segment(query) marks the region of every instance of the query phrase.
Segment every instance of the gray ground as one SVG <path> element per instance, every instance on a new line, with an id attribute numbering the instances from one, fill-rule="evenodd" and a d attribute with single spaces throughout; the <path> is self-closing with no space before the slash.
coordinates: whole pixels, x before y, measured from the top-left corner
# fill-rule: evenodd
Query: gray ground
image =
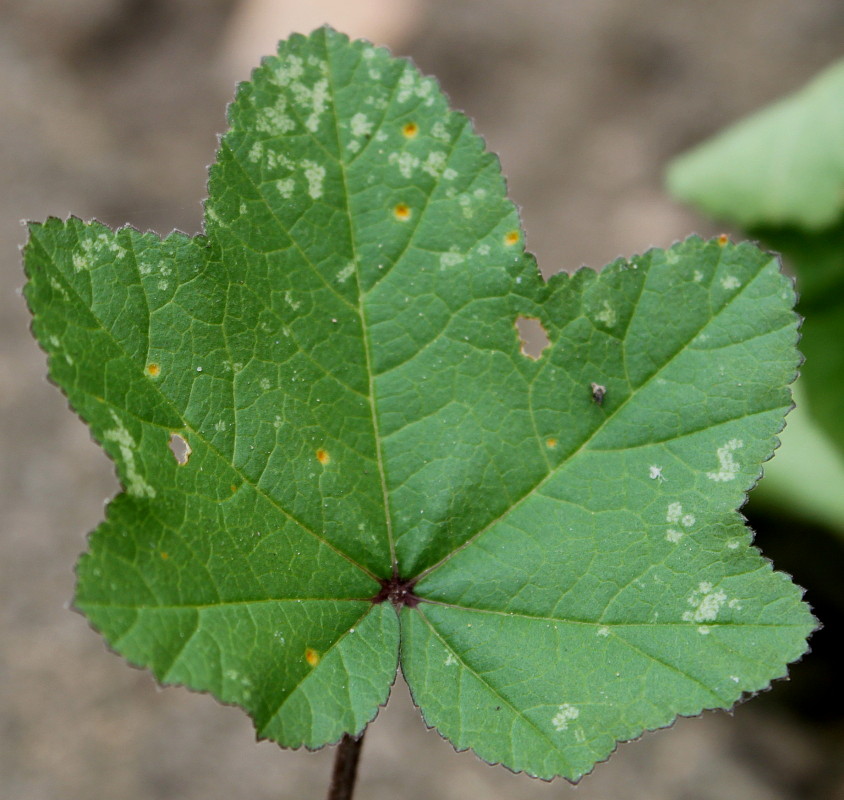
<path id="1" fill-rule="evenodd" d="M 28 334 L 18 250 L 25 238 L 19 220 L 73 214 L 165 232 L 199 230 L 206 164 L 211 162 L 237 71 L 232 65 L 254 60 L 247 37 L 231 33 L 259 3 L 199 0 L 0 0 L 0 516 L 0 799 L 9 800 L 295 798 L 322 796 L 333 755 L 285 752 L 270 744 L 254 745 L 250 723 L 242 713 L 181 689 L 158 690 L 150 677 L 109 654 L 82 618 L 65 610 L 73 589 L 72 564 L 117 486 L 110 465 L 45 376 L 45 359 Z M 455 104 L 467 111 L 502 160 L 513 198 L 522 206 L 529 243 L 546 272 L 606 261 L 712 228 L 672 203 L 660 187 L 660 173 L 669 157 L 747 112 L 796 87 L 843 52 L 844 6 L 839 0 L 687 0 L 489 0 L 417 0 L 414 9 L 390 28 L 389 9 L 359 23 L 439 78 Z M 839 745 L 752 702 L 728 715 L 708 714 L 625 746 L 575 790 L 564 782 L 540 783 L 484 764 L 426 731 L 401 684 L 367 736 L 358 798 L 541 798 L 577 796 L 582 800 L 844 798 Z M 262 3 L 284 16 L 285 3 Z"/>

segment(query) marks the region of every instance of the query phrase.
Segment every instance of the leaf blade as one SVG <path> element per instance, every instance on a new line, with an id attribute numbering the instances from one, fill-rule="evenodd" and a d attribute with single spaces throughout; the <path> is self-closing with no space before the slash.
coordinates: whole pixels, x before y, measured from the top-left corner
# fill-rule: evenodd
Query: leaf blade
<path id="1" fill-rule="evenodd" d="M 755 249 L 694 239 L 636 262 L 645 286 L 629 288 L 638 299 L 621 338 L 608 336 L 609 350 L 621 351 L 629 343 L 640 363 L 617 352 L 609 357 L 607 345 L 572 336 L 577 317 L 557 337 L 552 333 L 549 365 L 561 349 L 572 364 L 605 366 L 616 378 L 595 377 L 609 386 L 604 404 L 598 407 L 585 397 L 584 377 L 571 383 L 581 413 L 564 414 L 555 420 L 577 432 L 555 468 L 511 509 L 425 573 L 415 588 L 430 635 L 420 637 L 419 624 L 402 651 L 403 670 L 429 724 L 435 725 L 459 747 L 472 746 L 485 759 L 551 778 L 548 763 L 574 781 L 611 753 L 615 741 L 637 737 L 644 730 L 666 726 L 676 714 L 696 714 L 705 708 L 730 707 L 744 691 L 758 691 L 804 651 L 814 620 L 800 601 L 800 592 L 748 547 L 748 533 L 736 511 L 774 449 L 784 414 L 790 409 L 789 384 L 798 364 L 794 346 L 797 320 L 791 310 L 794 296 L 777 263 Z M 476 716 L 470 728 L 479 733 L 468 737 L 436 698 L 458 655 L 478 656 L 482 666 L 471 669 L 474 685 L 487 684 L 485 701 L 462 705 L 458 722 L 474 708 L 495 708 L 503 697 L 513 709 L 526 709 L 529 724 L 544 731 L 533 752 L 519 739 L 519 761 L 513 761 L 512 719 L 499 725 Z M 646 298 L 650 292 L 669 310 L 679 306 L 653 287 L 685 280 L 692 288 L 704 285 L 714 299 L 691 306 L 706 312 L 669 330 Z M 569 303 L 588 310 L 589 296 L 625 276 L 613 270 L 562 284 Z M 745 630 L 744 650 L 724 643 L 722 619 Z M 748 599 L 769 596 L 788 610 L 768 617 Z M 448 650 L 436 669 L 424 650 L 437 640 Z M 625 710 L 592 717 L 594 704 Z M 592 660 L 613 665 L 601 680 Z M 740 296 L 745 291 L 754 310 L 751 322 Z M 584 740 L 553 735 L 570 729 Z M 717 668 L 702 673 L 699 665 L 714 660 Z M 509 697 L 494 682 L 520 691 Z M 576 407 L 576 400 L 561 398 L 561 407 Z M 650 681 L 649 672 L 660 671 L 659 680 Z"/>
<path id="2" fill-rule="evenodd" d="M 262 734 L 286 745 L 316 747 L 361 729 L 385 700 L 396 669 L 401 634 L 403 668 L 425 715 L 461 746 L 535 775 L 577 777 L 622 738 L 684 712 L 674 697 L 657 699 L 658 714 L 592 720 L 568 699 L 541 697 L 540 660 L 564 672 L 579 660 L 548 646 L 538 626 L 559 622 L 577 630 L 644 625 L 654 598 L 638 594 L 637 579 L 664 566 L 674 602 L 660 605 L 696 643 L 717 633 L 700 631 L 721 612 L 720 586 L 736 559 L 761 570 L 736 509 L 775 445 L 797 361 L 792 293 L 770 258 L 752 249 L 696 240 L 615 264 L 599 276 L 588 270 L 542 282 L 497 165 L 463 115 L 450 111 L 434 82 L 383 51 L 325 30 L 284 43 L 238 92 L 211 176 L 204 237 L 158 237 L 71 220 L 35 228 L 26 256 L 34 326 L 51 355 L 51 372 L 117 465 L 126 492 L 115 500 L 80 563 L 77 604 L 128 659 L 149 666 L 160 680 L 183 682 L 246 708 Z M 444 667 L 450 653 L 464 664 L 467 692 L 486 703 L 490 692 L 511 705 L 492 738 L 464 696 L 451 708 L 436 692 L 452 693 Z M 537 641 L 529 676 L 508 654 L 501 627 L 483 622 L 480 643 L 459 630 L 469 617 L 522 614 L 513 637 Z M 401 623 L 383 600 L 383 584 L 416 576 L 417 608 L 404 608 Z M 539 320 L 551 343 L 537 360 L 522 352 L 515 324 L 523 317 Z M 814 625 L 792 587 L 785 616 L 804 636 Z M 800 647 L 766 649 L 768 681 Z M 178 465 L 166 446 L 170 433 L 186 441 L 189 456 Z M 588 744 L 554 739 L 588 721 Z M 509 700 L 489 667 L 519 686 Z M 754 684 L 755 678 L 723 694 L 707 689 L 715 704 Z M 639 525 L 644 532 L 631 543 L 623 535 Z M 630 637 L 625 653 L 649 644 Z M 429 669 L 430 651 L 444 662 Z"/>

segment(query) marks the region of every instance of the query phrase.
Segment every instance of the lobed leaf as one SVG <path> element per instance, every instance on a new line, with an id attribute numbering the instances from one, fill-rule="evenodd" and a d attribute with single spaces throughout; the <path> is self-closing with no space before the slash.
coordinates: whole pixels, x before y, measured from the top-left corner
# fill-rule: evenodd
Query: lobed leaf
<path id="1" fill-rule="evenodd" d="M 149 667 L 160 681 L 202 689 L 248 710 L 260 734 L 285 745 L 316 747 L 361 731 L 387 697 L 399 661 L 422 714 L 458 747 L 533 775 L 577 779 L 622 740 L 761 689 L 804 652 L 814 621 L 795 587 L 754 550 L 738 509 L 776 445 L 798 360 L 793 292 L 774 258 L 747 245 L 695 240 L 544 283 L 529 254 L 495 160 L 461 114 L 450 111 L 433 81 L 384 51 L 324 29 L 283 43 L 238 92 L 211 176 L 204 236 L 157 236 L 72 219 L 32 225 L 26 258 L 34 331 L 50 355 L 51 374 L 116 464 L 123 487 L 79 564 L 76 605 L 128 661 Z M 515 323 L 522 317 L 540 321 L 550 344 L 537 359 L 522 353 Z M 179 464 L 167 445 L 174 434 L 189 448 Z"/>

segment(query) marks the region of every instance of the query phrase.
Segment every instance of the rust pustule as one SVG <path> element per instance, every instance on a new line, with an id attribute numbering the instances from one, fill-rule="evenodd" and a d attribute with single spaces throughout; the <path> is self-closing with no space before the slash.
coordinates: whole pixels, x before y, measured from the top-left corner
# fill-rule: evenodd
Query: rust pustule
<path id="1" fill-rule="evenodd" d="M 381 580 L 381 591 L 370 599 L 375 605 L 389 600 L 399 611 L 403 605 L 414 609 L 420 602 L 420 598 L 413 594 L 413 589 L 415 585 L 415 579 L 405 579 L 398 577 Z"/>

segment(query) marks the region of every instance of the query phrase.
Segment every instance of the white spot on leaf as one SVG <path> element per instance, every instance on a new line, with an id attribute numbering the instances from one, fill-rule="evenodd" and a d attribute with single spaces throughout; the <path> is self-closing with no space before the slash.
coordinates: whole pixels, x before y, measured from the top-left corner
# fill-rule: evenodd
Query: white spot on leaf
<path id="1" fill-rule="evenodd" d="M 571 721 L 576 720 L 579 716 L 579 709 L 570 704 L 563 704 L 558 707 L 557 712 L 551 721 L 554 728 L 557 732 L 565 731 Z"/>
<path id="2" fill-rule="evenodd" d="M 715 620 L 721 608 L 727 600 L 727 594 L 722 590 L 715 590 L 712 584 L 707 581 L 699 582 L 698 588 L 687 598 L 687 602 L 694 608 L 683 613 L 682 620 L 690 622 L 710 622 Z"/>
<path id="3" fill-rule="evenodd" d="M 407 69 L 401 76 L 399 80 L 399 91 L 397 97 L 398 103 L 405 103 L 413 96 L 415 87 L 415 73 L 411 69 Z"/>
<path id="4" fill-rule="evenodd" d="M 337 278 L 338 283 L 343 284 L 350 277 L 354 274 L 355 270 L 355 264 L 352 260 L 348 264 L 338 271 L 336 278 Z"/>
<path id="5" fill-rule="evenodd" d="M 734 480 L 738 473 L 739 469 L 739 465 L 732 454 L 743 446 L 743 441 L 738 439 L 732 439 L 717 449 L 717 458 L 719 462 L 719 470 L 715 472 L 707 472 L 707 477 L 711 480 L 718 482 L 728 482 Z"/>
<path id="6" fill-rule="evenodd" d="M 287 86 L 293 81 L 301 77 L 304 73 L 304 63 L 301 57 L 294 55 L 290 55 L 278 65 L 275 72 L 275 76 L 278 83 L 282 86 Z"/>
<path id="7" fill-rule="evenodd" d="M 275 181 L 275 187 L 283 199 L 289 199 L 293 194 L 295 188 L 295 184 L 293 178 L 286 178 Z"/>
<path id="8" fill-rule="evenodd" d="M 595 314 L 595 319 L 608 327 L 611 327 L 615 325 L 617 317 L 615 311 L 607 300 L 604 300 L 601 311 Z"/>
<path id="9" fill-rule="evenodd" d="M 444 143 L 448 143 L 450 140 L 450 136 L 445 125 L 442 121 L 436 121 L 431 128 L 431 134 L 433 138 Z"/>
<path id="10" fill-rule="evenodd" d="M 351 132 L 354 137 L 358 137 L 367 136 L 371 134 L 373 128 L 373 124 L 364 113 L 358 112 L 352 118 L 350 124 Z"/>
<path id="11" fill-rule="evenodd" d="M 256 120 L 256 128 L 261 131 L 272 135 L 285 134 L 292 130 L 295 126 L 294 121 L 284 113 L 286 103 L 282 98 L 276 107 L 263 108 L 260 112 Z"/>
<path id="12" fill-rule="evenodd" d="M 291 88 L 296 104 L 301 108 L 311 107 L 312 111 L 304 123 L 313 134 L 319 129 L 320 117 L 326 109 L 328 97 L 328 81 L 324 79 L 319 79 L 312 88 L 298 82 L 292 84 Z"/>
<path id="13" fill-rule="evenodd" d="M 112 441 L 117 444 L 124 467 L 127 493 L 134 496 L 154 498 L 156 494 L 155 489 L 145 481 L 144 477 L 138 472 L 135 460 L 136 443 L 117 415 L 112 410 L 111 416 L 117 426 L 113 429 L 105 431 L 103 435 L 106 441 Z"/>
<path id="14" fill-rule="evenodd" d="M 394 152 L 388 156 L 388 162 L 392 165 L 397 165 L 402 176 L 407 179 L 411 178 L 414 170 L 419 166 L 420 162 L 418 158 L 407 152 L 398 153 Z"/>
<path id="15" fill-rule="evenodd" d="M 422 167 L 422 171 L 436 178 L 444 171 L 447 160 L 447 156 L 445 152 L 441 151 L 431 151 L 428 155 Z"/>
<path id="16" fill-rule="evenodd" d="M 325 176 L 325 168 L 309 160 L 304 160 L 302 163 L 304 170 L 305 177 L 308 183 L 308 192 L 311 198 L 316 199 L 321 198 L 323 191 L 323 183 Z"/>
<path id="17" fill-rule="evenodd" d="M 721 279 L 720 283 L 722 287 L 726 290 L 733 290 L 739 288 L 741 285 L 740 281 L 734 276 L 728 275 Z"/>
<path id="18" fill-rule="evenodd" d="M 464 262 L 465 256 L 459 252 L 457 247 L 452 247 L 449 252 L 440 254 L 440 267 L 443 269 L 456 266 Z"/>
<path id="19" fill-rule="evenodd" d="M 669 523 L 675 523 L 679 521 L 683 513 L 681 503 L 677 502 L 671 502 L 668 507 L 666 517 L 666 521 Z"/>

